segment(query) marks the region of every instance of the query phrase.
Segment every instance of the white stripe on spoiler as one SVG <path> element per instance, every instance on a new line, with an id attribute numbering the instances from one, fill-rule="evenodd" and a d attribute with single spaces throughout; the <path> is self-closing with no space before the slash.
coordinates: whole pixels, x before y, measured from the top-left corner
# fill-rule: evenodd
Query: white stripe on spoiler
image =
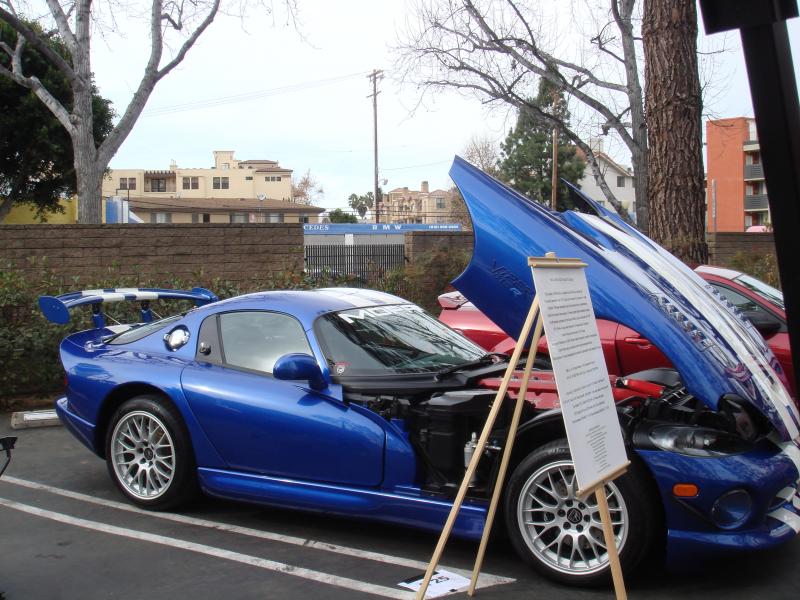
<path id="1" fill-rule="evenodd" d="M 134 296 L 136 300 L 157 300 L 159 296 L 158 292 L 142 291 L 137 288 L 116 288 L 112 291 L 107 291 L 100 289 L 82 291 L 81 294 L 83 297 L 92 296 L 100 297 L 104 302 L 117 302 L 126 300 L 126 297 Z"/>

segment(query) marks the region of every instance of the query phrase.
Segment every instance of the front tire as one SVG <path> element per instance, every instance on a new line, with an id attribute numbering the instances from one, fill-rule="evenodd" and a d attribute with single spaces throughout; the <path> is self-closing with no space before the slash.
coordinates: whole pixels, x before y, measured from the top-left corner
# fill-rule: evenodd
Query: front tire
<path id="1" fill-rule="evenodd" d="M 160 397 L 152 395 L 143 395 L 131 399 L 123 403 L 112 416 L 106 438 L 106 461 L 111 478 L 127 498 L 135 504 L 143 508 L 158 510 L 173 508 L 183 503 L 193 496 L 197 489 L 195 467 L 189 435 L 177 411 Z"/>
<path id="2" fill-rule="evenodd" d="M 604 539 L 599 511 L 594 493 L 582 501 L 577 496 L 577 483 L 567 441 L 562 439 L 538 448 L 522 461 L 511 476 L 505 498 L 506 527 L 513 547 L 523 560 L 550 579 L 571 585 L 592 586 L 607 584 L 610 580 L 610 565 Z M 657 500 L 651 497 L 649 482 L 639 466 L 633 463 L 626 474 L 605 485 L 605 491 L 623 572 L 631 573 L 648 553 L 658 531 Z"/>

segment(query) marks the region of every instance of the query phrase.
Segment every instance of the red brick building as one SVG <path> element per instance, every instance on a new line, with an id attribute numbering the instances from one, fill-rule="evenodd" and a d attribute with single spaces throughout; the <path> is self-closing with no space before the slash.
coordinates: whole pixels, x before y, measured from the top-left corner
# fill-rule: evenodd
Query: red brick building
<path id="1" fill-rule="evenodd" d="M 745 117 L 707 121 L 706 126 L 707 154 L 706 158 L 707 176 L 707 231 L 712 232 L 741 232 L 752 226 L 770 224 L 767 190 L 762 168 L 759 144 L 754 119 Z"/>

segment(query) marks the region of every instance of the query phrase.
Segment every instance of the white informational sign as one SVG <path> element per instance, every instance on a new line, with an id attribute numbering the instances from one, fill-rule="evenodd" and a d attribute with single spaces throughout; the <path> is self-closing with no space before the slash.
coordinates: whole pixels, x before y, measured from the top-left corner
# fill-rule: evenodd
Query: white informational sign
<path id="1" fill-rule="evenodd" d="M 425 598 L 435 598 L 459 591 L 466 588 L 470 583 L 469 579 L 458 574 L 443 569 L 434 571 L 431 579 L 426 591 Z M 420 588 L 425 576 L 421 576 L 406 580 L 397 585 L 417 592 Z"/>
<path id="2" fill-rule="evenodd" d="M 573 266 L 543 266 L 547 260 L 531 259 L 535 289 L 538 297 L 569 444 L 575 466 L 578 487 L 581 492 L 588 491 L 628 464 L 625 448 L 592 306 L 584 270 L 579 262 L 573 261 Z"/>

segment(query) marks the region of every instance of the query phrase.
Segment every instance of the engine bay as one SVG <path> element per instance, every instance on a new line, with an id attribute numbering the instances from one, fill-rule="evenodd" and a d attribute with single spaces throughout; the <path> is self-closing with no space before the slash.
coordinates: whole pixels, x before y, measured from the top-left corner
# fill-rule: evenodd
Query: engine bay
<path id="1" fill-rule="evenodd" d="M 732 395 L 722 396 L 717 412 L 691 396 L 675 370 L 655 369 L 625 377 L 611 377 L 612 388 L 626 444 L 635 448 L 675 452 L 695 456 L 716 456 L 744 452 L 772 431 L 768 421 L 742 399 Z M 424 493 L 451 498 L 456 493 L 471 459 L 500 384 L 499 375 L 474 380 L 474 388 L 426 391 L 417 388 L 404 395 L 369 394 L 346 391 L 345 401 L 360 404 L 401 429 L 413 447 L 420 465 L 419 484 Z M 476 472 L 469 485 L 468 498 L 487 498 L 491 493 L 506 440 L 513 407 L 520 388 L 521 372 L 516 372 L 512 380 Z M 520 435 L 537 435 L 534 427 L 527 431 L 525 425 L 551 417 L 550 422 L 560 424 L 559 403 L 553 374 L 549 371 L 533 371 L 522 412 Z"/>

